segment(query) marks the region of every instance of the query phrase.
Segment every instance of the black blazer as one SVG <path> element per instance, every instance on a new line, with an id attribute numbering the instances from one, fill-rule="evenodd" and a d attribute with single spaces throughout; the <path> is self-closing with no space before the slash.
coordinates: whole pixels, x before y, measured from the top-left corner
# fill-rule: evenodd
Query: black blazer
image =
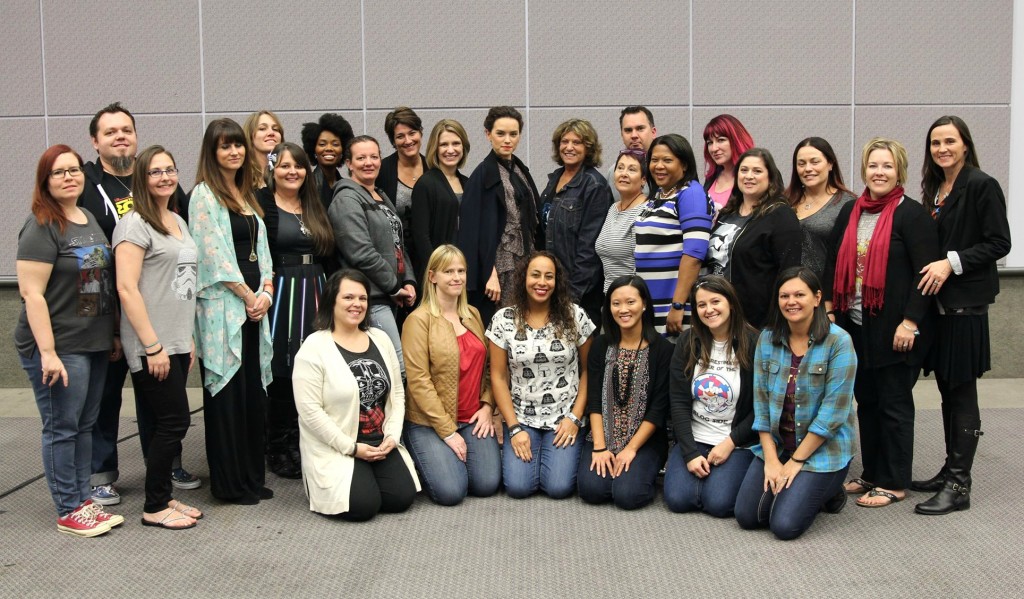
<path id="1" fill-rule="evenodd" d="M 656 425 L 656 431 L 645 445 L 651 444 L 663 457 L 667 452 L 667 438 L 665 427 L 668 410 L 669 374 L 674 345 L 659 335 L 649 346 L 649 360 L 648 365 L 649 377 L 647 405 L 643 419 Z M 610 339 L 605 335 L 596 335 L 588 356 L 588 366 L 587 414 L 596 413 L 607 419 L 607 414 L 603 413 L 603 403 L 604 380 L 606 369 L 606 355 Z"/>
<path id="2" fill-rule="evenodd" d="M 394 202 L 397 197 L 398 175 L 398 153 L 396 152 L 382 159 L 379 171 L 375 183 L 375 187 L 381 188 L 390 199 Z M 424 155 L 420 153 L 420 159 L 423 166 L 424 174 L 428 169 Z"/>
<path id="3" fill-rule="evenodd" d="M 468 179 L 460 208 L 460 217 L 457 244 L 466 256 L 467 264 L 467 292 L 483 291 L 494 267 L 497 249 L 505 224 L 506 214 L 504 192 L 499 172 L 498 158 L 493 149 L 476 168 Z M 536 206 L 522 206 L 521 219 L 527 255 L 534 249 L 538 233 Z M 537 189 L 526 165 L 513 154 L 512 161 L 525 175 L 536 201 L 540 198 Z"/>
<path id="4" fill-rule="evenodd" d="M 945 256 L 950 251 L 956 252 L 963 268 L 963 275 L 952 275 L 942 286 L 937 298 L 945 308 L 958 308 L 980 306 L 993 303 L 999 291 L 999 283 L 996 262 L 1009 253 L 1011 246 L 1010 230 L 1007 218 L 1005 197 L 997 181 L 982 171 L 966 164 L 957 176 L 951 191 L 938 215 L 937 224 L 941 255 Z"/>
<path id="5" fill-rule="evenodd" d="M 692 373 L 685 372 L 688 355 L 691 330 L 687 329 L 676 343 L 670 368 L 669 397 L 673 430 L 676 442 L 680 445 L 684 462 L 688 462 L 700 455 L 692 431 L 692 409 L 694 401 L 692 395 Z M 740 370 L 740 393 L 736 401 L 735 415 L 731 427 L 730 437 L 737 448 L 749 447 L 755 443 L 757 436 L 752 429 L 754 419 L 753 402 L 754 391 L 753 378 L 753 367 Z M 756 331 L 748 331 L 751 365 L 753 365 L 758 336 Z M 698 341 L 696 350 L 700 351 L 700 345 Z"/>
<path id="6" fill-rule="evenodd" d="M 915 366 L 922 364 L 934 336 L 932 296 L 924 295 L 916 288 L 921 279 L 920 269 L 939 258 L 937 228 L 928 211 L 919 203 L 906 196 L 894 212 L 882 310 L 873 315 L 866 310 L 862 311 L 862 326 L 860 338 L 854 340 L 860 364 L 871 369 L 899 363 Z M 856 202 L 850 202 L 842 208 L 833 230 L 829 258 L 823 283 L 825 299 L 831 299 L 836 269 L 836 257 Z M 910 352 L 895 352 L 892 347 L 895 332 L 905 318 L 916 323 L 921 333 Z M 850 331 L 851 322 L 847 312 L 836 311 L 836 324 Z"/>
<path id="7" fill-rule="evenodd" d="M 442 170 L 435 168 L 425 172 L 413 189 L 410 222 L 412 244 L 409 248 L 410 258 L 416 268 L 417 279 L 422 282 L 426 280 L 424 275 L 431 252 L 442 244 L 455 244 L 458 229 L 460 202 Z M 456 173 L 464 191 L 467 185 L 468 178 L 460 172 Z"/>

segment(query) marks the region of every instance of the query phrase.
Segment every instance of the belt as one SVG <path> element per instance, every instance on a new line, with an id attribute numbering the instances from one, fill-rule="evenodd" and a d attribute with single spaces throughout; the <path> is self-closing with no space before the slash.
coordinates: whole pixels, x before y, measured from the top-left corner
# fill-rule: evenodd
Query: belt
<path id="1" fill-rule="evenodd" d="M 300 265 L 319 264 L 320 262 L 320 258 L 312 254 L 303 254 L 299 255 L 287 254 L 278 255 L 278 264 L 282 266 Z"/>

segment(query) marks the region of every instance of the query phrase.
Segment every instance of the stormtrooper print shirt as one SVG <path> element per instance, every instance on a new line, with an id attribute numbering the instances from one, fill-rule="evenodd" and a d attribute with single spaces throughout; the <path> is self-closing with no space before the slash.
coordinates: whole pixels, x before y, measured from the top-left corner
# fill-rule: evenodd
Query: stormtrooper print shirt
<path id="1" fill-rule="evenodd" d="M 537 331 L 525 324 L 522 332 L 518 332 L 512 307 L 503 308 L 496 313 L 486 334 L 491 341 L 507 352 L 512 399 L 518 422 L 523 425 L 544 430 L 555 430 L 558 419 L 570 411 L 577 397 L 580 367 L 578 350 L 594 332 L 594 326 L 582 308 L 574 304 L 573 308 L 578 336 L 574 343 L 568 339 L 555 337 L 555 327 L 550 323 Z"/>
<path id="2" fill-rule="evenodd" d="M 119 220 L 113 232 L 113 243 L 115 255 L 122 244 L 128 243 L 143 249 L 144 255 L 138 285 L 150 322 L 161 344 L 169 355 L 188 354 L 191 350 L 196 307 L 197 248 L 183 219 L 175 214 L 178 231 L 172 231 L 167 235 L 158 232 L 137 213 L 132 210 Z M 142 356 L 147 352 L 127 317 L 127 312 L 122 309 L 120 330 L 124 354 L 132 373 L 142 370 Z"/>

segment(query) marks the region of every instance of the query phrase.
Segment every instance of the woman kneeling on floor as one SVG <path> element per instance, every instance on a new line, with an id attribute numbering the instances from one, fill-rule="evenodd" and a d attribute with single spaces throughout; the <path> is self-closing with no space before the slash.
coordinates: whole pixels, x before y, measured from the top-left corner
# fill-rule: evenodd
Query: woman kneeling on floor
<path id="1" fill-rule="evenodd" d="M 723 277 L 712 275 L 698 280 L 691 293 L 689 301 L 697 317 L 678 342 L 672 359 L 669 400 L 676 443 L 672 450 L 666 469 L 664 485 L 665 503 L 671 511 L 680 513 L 700 510 L 718 518 L 733 517 L 737 492 L 754 456 L 749 447 L 757 441 L 753 426 L 753 362 L 758 333 L 746 320 L 734 287 Z"/>
<path id="2" fill-rule="evenodd" d="M 650 503 L 655 495 L 655 479 L 667 453 L 665 418 L 667 410 L 669 373 L 673 345 L 659 334 L 656 328 L 652 298 L 644 280 L 636 275 L 626 275 L 618 278 L 610 285 L 603 310 L 603 335 L 597 336 L 589 356 L 588 376 L 592 383 L 588 388 L 588 403 L 591 431 L 584 444 L 577 476 L 579 495 L 585 502 L 596 504 L 612 501 L 621 509 L 637 509 Z"/>
<path id="3" fill-rule="evenodd" d="M 780 274 L 775 285 L 778 308 L 771 313 L 768 328 L 762 332 L 755 351 L 754 386 L 754 429 L 759 435 L 761 443 L 753 448 L 755 456 L 740 487 L 735 506 L 736 518 L 742 528 L 751 529 L 768 526 L 781 541 L 797 538 L 807 530 L 821 509 L 835 514 L 845 506 L 846 495 L 842 485 L 852 459 L 855 444 L 853 390 L 857 359 L 850 336 L 828 319 L 822 300 L 821 284 L 814 272 L 805 267 L 790 267 Z"/>
<path id="4" fill-rule="evenodd" d="M 387 334 L 368 326 L 370 281 L 359 271 L 342 270 L 328 280 L 314 325 L 317 331 L 309 336 L 297 354 L 292 380 L 299 420 L 301 464 L 311 511 L 355 521 L 369 520 L 380 512 L 392 513 L 403 512 L 411 506 L 419 485 L 409 453 L 400 445 L 405 409 L 405 399 L 398 358 Z"/>

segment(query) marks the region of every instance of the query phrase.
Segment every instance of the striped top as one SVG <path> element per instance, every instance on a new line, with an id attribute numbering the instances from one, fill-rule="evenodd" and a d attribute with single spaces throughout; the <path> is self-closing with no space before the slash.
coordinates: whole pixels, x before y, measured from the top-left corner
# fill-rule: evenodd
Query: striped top
<path id="1" fill-rule="evenodd" d="M 691 181 L 672 199 L 665 200 L 649 199 L 634 226 L 636 245 L 634 254 L 636 273 L 644 279 L 650 290 L 654 306 L 656 328 L 661 334 L 665 334 L 665 325 L 675 290 L 681 258 L 686 255 L 703 262 L 708 248 L 714 206 L 704 190 L 697 181 Z M 684 318 L 691 312 L 688 305 L 684 312 Z"/>
<path id="2" fill-rule="evenodd" d="M 619 211 L 619 202 L 615 202 L 609 209 L 604 223 L 595 243 L 595 249 L 602 262 L 604 277 L 603 291 L 607 292 L 612 281 L 621 276 L 635 274 L 635 248 L 634 225 L 637 218 L 645 208 L 645 204 L 640 204 L 624 211 Z"/>

